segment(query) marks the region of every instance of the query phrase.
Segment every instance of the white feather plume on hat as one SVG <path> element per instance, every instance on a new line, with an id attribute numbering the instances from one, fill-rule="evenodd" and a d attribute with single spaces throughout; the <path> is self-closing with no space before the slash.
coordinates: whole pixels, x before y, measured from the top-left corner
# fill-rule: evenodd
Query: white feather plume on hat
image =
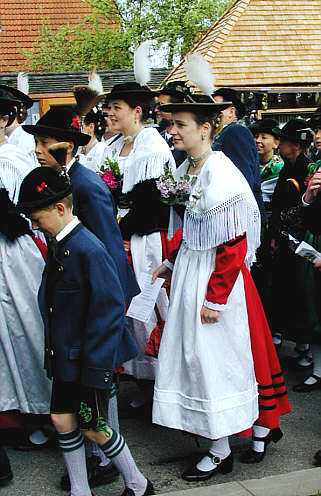
<path id="1" fill-rule="evenodd" d="M 149 51 L 152 44 L 152 40 L 147 40 L 140 44 L 135 51 L 134 56 L 134 67 L 135 81 L 142 86 L 145 86 L 150 79 L 150 68 Z"/>
<path id="2" fill-rule="evenodd" d="M 210 96 L 214 93 L 215 89 L 215 76 L 212 70 L 210 65 L 200 53 L 195 52 L 186 56 L 184 63 L 184 67 L 186 75 L 188 80 L 192 82 L 206 95 Z"/>
<path id="3" fill-rule="evenodd" d="M 88 73 L 88 78 L 89 86 L 91 89 L 96 91 L 98 95 L 102 95 L 104 92 L 102 81 L 99 75 L 96 71 L 96 70 L 95 66 L 89 74 Z"/>
<path id="4" fill-rule="evenodd" d="M 29 91 L 29 83 L 28 74 L 25 72 L 19 72 L 17 78 L 17 89 L 27 95 L 28 95 Z"/>

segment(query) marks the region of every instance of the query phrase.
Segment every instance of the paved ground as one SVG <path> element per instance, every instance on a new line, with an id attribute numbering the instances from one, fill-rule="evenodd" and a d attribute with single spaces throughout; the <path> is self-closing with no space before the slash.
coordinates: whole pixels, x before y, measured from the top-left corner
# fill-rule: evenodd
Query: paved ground
<path id="1" fill-rule="evenodd" d="M 282 420 L 283 439 L 276 445 L 269 445 L 267 456 L 261 464 L 251 466 L 242 464 L 238 460 L 239 454 L 250 444 L 248 439 L 232 437 L 231 443 L 235 459 L 234 471 L 230 474 L 218 476 L 202 484 L 191 485 L 180 479 L 180 474 L 193 456 L 197 456 L 206 449 L 206 441 L 201 440 L 201 448 L 197 447 L 194 440 L 184 436 L 179 432 L 165 429 L 131 418 L 121 418 L 121 431 L 126 438 L 139 467 L 154 483 L 157 493 L 162 494 L 174 491 L 179 491 L 178 495 L 188 496 L 189 494 L 181 491 L 199 487 L 194 493 L 200 496 L 215 496 L 219 494 L 226 496 L 238 496 L 259 494 L 281 496 L 291 496 L 292 494 L 282 490 L 278 494 L 279 479 L 268 479 L 261 481 L 247 481 L 313 468 L 313 453 L 321 447 L 320 408 L 321 390 L 310 393 L 292 393 L 292 385 L 301 381 L 306 373 L 300 371 L 286 370 L 285 375 L 293 411 Z M 21 453 L 8 447 L 8 451 L 14 472 L 14 482 L 7 487 L 0 489 L 0 496 L 60 496 L 64 494 L 58 487 L 58 482 L 63 469 L 61 456 L 57 448 L 46 449 L 40 452 Z M 314 494 L 321 488 L 321 469 L 296 473 L 281 479 L 285 484 L 299 476 L 299 487 L 307 492 L 294 491 L 293 496 Z M 126 402 L 135 395 L 136 386 L 130 382 L 123 382 L 121 386 L 119 400 L 121 413 L 126 417 Z M 122 483 L 120 479 L 111 485 L 95 488 L 95 496 L 116 496 L 122 492 Z M 315 487 L 317 483 L 311 486 L 303 481 L 320 479 L 320 487 Z M 288 342 L 280 352 L 281 359 L 291 348 Z M 274 488 L 274 492 L 268 493 L 266 489 L 269 480 Z M 255 484 L 259 486 L 261 492 L 254 492 Z M 225 485 L 220 488 L 216 485 L 226 483 L 238 483 Z M 245 490 L 246 484 L 250 484 L 250 492 Z M 214 485 L 211 490 L 203 487 Z"/>

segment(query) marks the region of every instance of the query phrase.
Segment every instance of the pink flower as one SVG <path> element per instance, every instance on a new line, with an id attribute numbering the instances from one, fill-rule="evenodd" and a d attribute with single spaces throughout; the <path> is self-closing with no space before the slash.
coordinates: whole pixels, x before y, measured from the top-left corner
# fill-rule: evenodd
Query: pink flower
<path id="1" fill-rule="evenodd" d="M 113 189 L 117 188 L 117 184 L 115 180 L 115 178 L 112 171 L 110 169 L 106 169 L 103 176 L 103 180 L 106 185 L 110 188 Z"/>

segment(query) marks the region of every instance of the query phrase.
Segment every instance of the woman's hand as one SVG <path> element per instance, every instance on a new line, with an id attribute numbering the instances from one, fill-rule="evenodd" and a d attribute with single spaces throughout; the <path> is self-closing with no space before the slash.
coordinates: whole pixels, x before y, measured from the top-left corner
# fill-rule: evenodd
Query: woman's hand
<path id="1" fill-rule="evenodd" d="M 154 272 L 152 276 L 152 284 L 154 283 L 157 277 L 161 277 L 165 279 L 165 283 L 164 281 L 163 287 L 169 287 L 171 278 L 172 272 L 165 264 L 161 264 Z"/>
<path id="2" fill-rule="evenodd" d="M 125 252 L 127 253 L 130 252 L 130 241 L 128 240 L 124 240 L 123 243 Z"/>
<path id="3" fill-rule="evenodd" d="M 317 261 L 314 265 L 315 266 L 313 267 L 319 271 L 321 271 L 321 261 Z"/>
<path id="4" fill-rule="evenodd" d="M 203 305 L 200 313 L 201 319 L 202 324 L 209 323 L 217 323 L 219 320 L 220 315 L 219 311 L 209 309 Z"/>
<path id="5" fill-rule="evenodd" d="M 316 197 L 320 190 L 321 186 L 321 172 L 316 172 L 310 180 L 305 194 L 303 200 L 307 203 L 313 203 Z"/>

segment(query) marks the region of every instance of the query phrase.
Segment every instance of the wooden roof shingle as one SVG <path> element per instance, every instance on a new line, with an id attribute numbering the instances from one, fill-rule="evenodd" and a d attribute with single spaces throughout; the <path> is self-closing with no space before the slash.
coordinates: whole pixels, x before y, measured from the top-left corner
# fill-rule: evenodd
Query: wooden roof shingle
<path id="1" fill-rule="evenodd" d="M 321 83 L 321 7 L 320 0 L 236 0 L 225 13 L 207 32 L 191 51 L 201 53 L 210 64 L 216 76 L 216 86 L 235 86 L 286 85 L 307 84 L 312 85 Z M 182 61 L 167 77 L 167 81 L 186 79 Z"/>

